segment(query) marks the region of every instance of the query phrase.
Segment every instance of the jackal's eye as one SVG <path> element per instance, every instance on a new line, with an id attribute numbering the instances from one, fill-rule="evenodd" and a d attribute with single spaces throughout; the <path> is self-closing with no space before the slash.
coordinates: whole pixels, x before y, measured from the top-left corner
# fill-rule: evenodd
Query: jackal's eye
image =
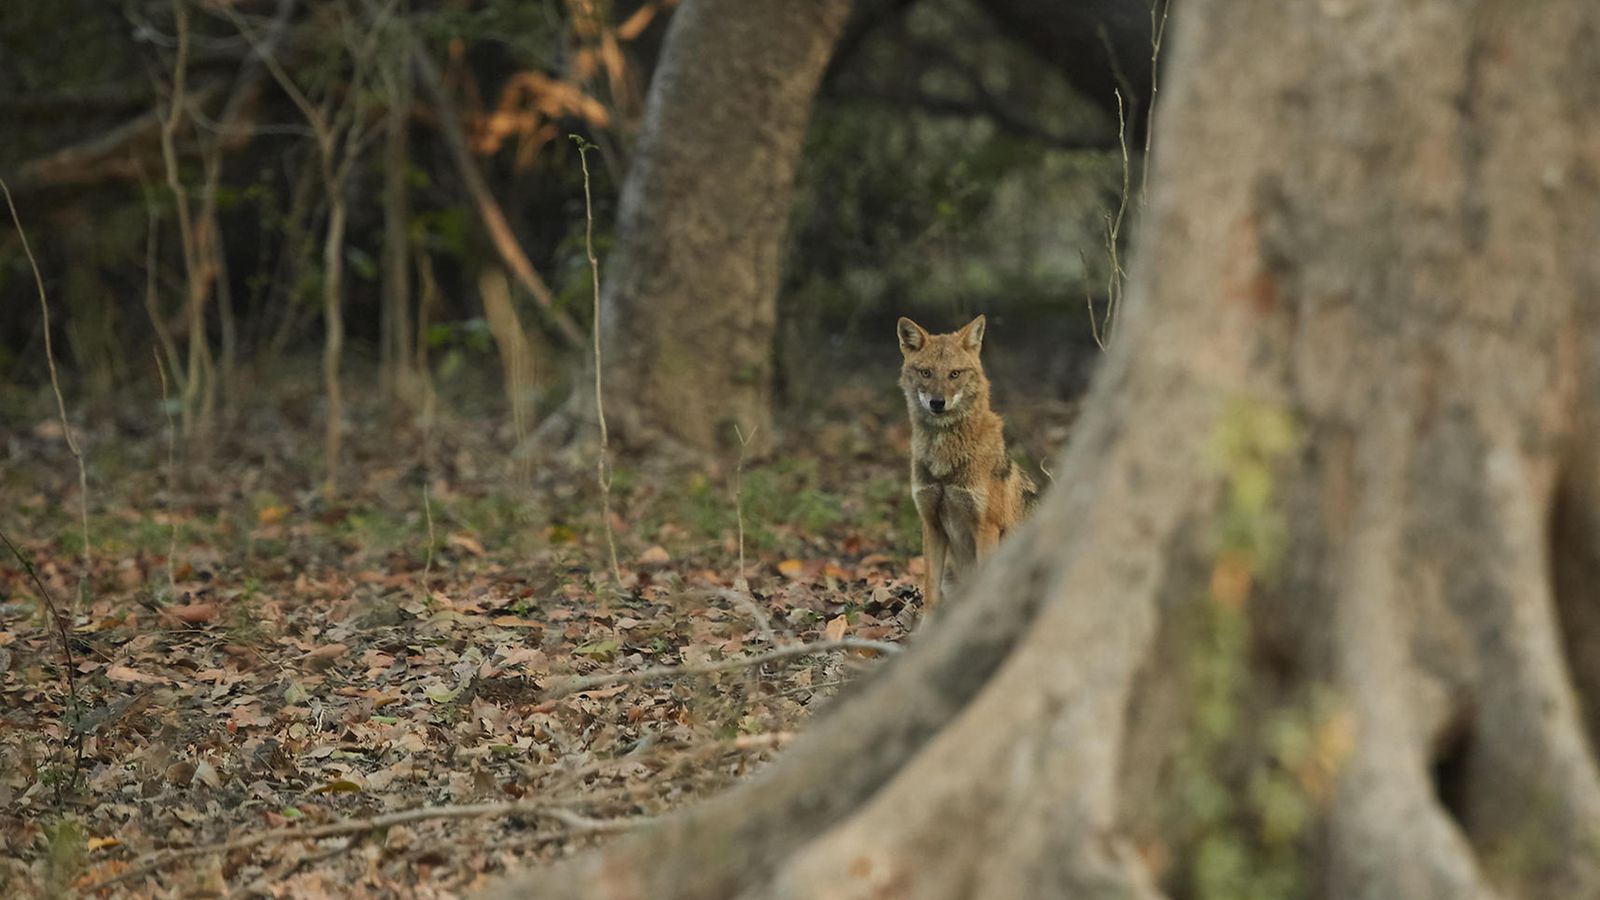
<path id="1" fill-rule="evenodd" d="M 924 378 L 928 378 L 932 377 L 932 370 L 927 368 L 919 368 L 919 374 Z"/>
<path id="2" fill-rule="evenodd" d="M 949 380 L 956 380 L 959 375 L 961 374 L 961 370 L 952 370 L 948 375 Z"/>

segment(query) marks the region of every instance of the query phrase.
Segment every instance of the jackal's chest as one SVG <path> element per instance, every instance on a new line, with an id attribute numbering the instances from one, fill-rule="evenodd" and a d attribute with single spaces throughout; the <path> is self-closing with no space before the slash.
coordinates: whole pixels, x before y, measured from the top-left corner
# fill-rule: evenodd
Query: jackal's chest
<path id="1" fill-rule="evenodd" d="M 944 432 L 937 432 L 920 437 L 913 445 L 913 461 L 919 475 L 925 475 L 929 480 L 940 481 L 949 480 L 962 467 L 963 461 L 957 442 Z"/>

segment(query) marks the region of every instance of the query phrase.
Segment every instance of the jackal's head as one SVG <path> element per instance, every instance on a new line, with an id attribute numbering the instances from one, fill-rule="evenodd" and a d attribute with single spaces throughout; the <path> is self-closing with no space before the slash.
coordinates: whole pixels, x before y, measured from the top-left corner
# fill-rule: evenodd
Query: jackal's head
<path id="1" fill-rule="evenodd" d="M 989 385 L 982 369 L 979 355 L 985 328 L 985 316 L 979 315 L 959 331 L 949 334 L 931 334 L 910 319 L 903 317 L 898 320 L 897 330 L 903 361 L 900 383 L 905 393 L 912 416 L 935 425 L 952 424 L 972 411 L 987 405 Z"/>

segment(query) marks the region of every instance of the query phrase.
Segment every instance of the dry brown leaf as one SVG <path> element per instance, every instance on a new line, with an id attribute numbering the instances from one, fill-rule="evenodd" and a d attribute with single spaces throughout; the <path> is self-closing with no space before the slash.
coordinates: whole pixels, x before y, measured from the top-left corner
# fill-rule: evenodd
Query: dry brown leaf
<path id="1" fill-rule="evenodd" d="M 824 629 L 824 633 L 828 639 L 836 641 L 842 639 L 850 626 L 845 615 L 841 614 L 833 619 L 828 621 Z"/>
<path id="2" fill-rule="evenodd" d="M 462 532 L 450 533 L 446 540 L 447 545 L 463 550 L 474 556 L 483 556 L 486 552 L 484 547 L 477 539 L 470 535 Z"/>
<path id="3" fill-rule="evenodd" d="M 202 760 L 194 766 L 192 781 L 204 784 L 214 789 L 222 787 L 222 780 L 216 769 L 208 761 Z"/>
<path id="4" fill-rule="evenodd" d="M 317 647 L 306 654 L 306 658 L 310 660 L 332 660 L 342 657 L 347 651 L 347 646 L 342 643 L 334 643 Z"/>
<path id="5" fill-rule="evenodd" d="M 163 684 L 168 680 L 164 678 L 144 673 L 127 666 L 119 665 L 113 665 L 106 670 L 106 677 L 112 680 L 128 683 Z"/>
<path id="6" fill-rule="evenodd" d="M 215 604 L 202 602 L 182 605 L 172 607 L 167 610 L 168 614 L 182 622 L 190 624 L 200 624 L 211 621 L 217 617 L 218 610 Z"/>
<path id="7" fill-rule="evenodd" d="M 638 556 L 637 562 L 641 565 L 658 565 L 670 562 L 671 558 L 668 552 L 659 545 L 653 545 Z"/>

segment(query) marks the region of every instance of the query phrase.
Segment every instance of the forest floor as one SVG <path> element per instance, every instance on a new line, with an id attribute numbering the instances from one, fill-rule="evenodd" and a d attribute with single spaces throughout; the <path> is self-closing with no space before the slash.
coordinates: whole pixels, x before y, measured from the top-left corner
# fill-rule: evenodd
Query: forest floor
<path id="1" fill-rule="evenodd" d="M 913 633 L 921 617 L 919 535 L 906 484 L 907 427 L 889 370 L 886 381 L 832 390 L 807 413 L 788 415 L 780 449 L 766 458 L 685 470 L 618 461 L 612 499 L 622 589 L 610 577 L 592 454 L 559 463 L 514 458 L 504 416 L 451 402 L 426 430 L 411 419 L 357 407 L 337 500 L 320 492 L 320 406 L 314 386 L 279 392 L 202 452 L 179 445 L 169 462 L 168 424 L 155 402 L 73 420 L 87 460 L 91 580 L 78 601 L 84 559 L 77 470 L 50 405 L 32 404 L 22 426 L 0 431 L 0 528 L 30 562 L 0 557 L 0 886 L 11 896 L 457 896 L 504 870 L 568 854 L 756 771 L 841 690 Z M 1009 416 L 1030 460 L 1063 444 L 1071 407 L 1052 398 Z M 61 636 L 40 599 L 78 608 L 70 629 L 73 681 L 68 689 Z M 756 663 L 751 660 L 778 647 L 821 642 L 826 648 Z M 638 674 L 662 665 L 684 670 L 670 677 Z"/>

